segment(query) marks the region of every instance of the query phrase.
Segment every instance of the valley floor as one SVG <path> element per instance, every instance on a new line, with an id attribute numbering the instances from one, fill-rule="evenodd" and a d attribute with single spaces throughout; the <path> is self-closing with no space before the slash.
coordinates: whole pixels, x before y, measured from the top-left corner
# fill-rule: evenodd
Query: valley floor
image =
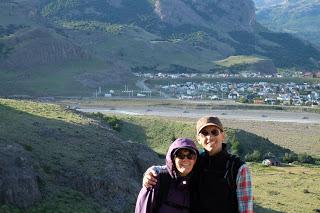
<path id="1" fill-rule="evenodd" d="M 123 100 L 120 101 L 86 102 L 78 103 L 79 110 L 85 112 L 100 112 L 108 114 L 118 114 L 141 115 L 160 116 L 171 117 L 175 119 L 185 119 L 193 121 L 202 116 L 207 115 L 216 115 L 221 118 L 226 127 L 241 129 L 269 139 L 274 143 L 299 153 L 307 153 L 320 158 L 320 114 L 316 113 L 291 111 L 286 111 L 263 109 L 259 110 L 239 109 L 227 109 L 231 106 L 227 103 L 222 103 L 227 107 L 220 109 L 216 109 L 212 106 L 206 107 L 192 104 L 175 102 L 163 103 L 155 101 L 137 101 Z"/>

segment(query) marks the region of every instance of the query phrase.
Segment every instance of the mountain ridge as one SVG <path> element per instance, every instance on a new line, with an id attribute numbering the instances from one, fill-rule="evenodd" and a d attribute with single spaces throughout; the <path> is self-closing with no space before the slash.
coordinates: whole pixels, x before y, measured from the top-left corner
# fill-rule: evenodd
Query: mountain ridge
<path id="1" fill-rule="evenodd" d="M 319 30 L 320 26 L 320 0 L 288 0 L 286 1 L 278 2 L 278 4 L 270 5 L 264 3 L 261 8 L 258 8 L 257 15 L 257 20 L 262 24 L 272 30 L 291 33 L 314 43 L 319 47 L 320 45 L 320 39 L 319 41 L 320 34 Z M 257 0 L 254 1 L 257 2 Z"/>
<path id="2" fill-rule="evenodd" d="M 271 32 L 256 22 L 254 12 L 254 4 L 249 0 L 240 2 L 232 0 L 224 1 L 192 0 L 176 0 L 172 1 L 160 0 L 138 0 L 133 4 L 130 0 L 95 1 L 65 0 L 50 0 L 42 2 L 34 0 L 30 2 L 26 1 L 13 1 L 15 6 L 8 6 L 8 1 L 0 3 L 0 7 L 3 12 L 0 16 L 0 29 L 5 33 L 0 35 L 0 77 L 15 82 L 19 78 L 18 74 L 27 67 L 30 74 L 25 84 L 28 88 L 24 90 L 17 84 L 10 90 L 4 83 L 3 91 L 10 91 L 10 94 L 23 94 L 40 95 L 57 94 L 61 88 L 67 88 L 72 84 L 80 83 L 77 90 L 68 90 L 76 95 L 84 95 L 93 94 L 98 87 L 113 89 L 116 84 L 118 88 L 126 84 L 135 85 L 135 79 L 132 74 L 133 70 L 160 72 L 180 72 L 184 70 L 190 70 L 201 73 L 210 73 L 217 72 L 220 68 L 213 62 L 232 56 L 250 56 L 270 59 L 271 67 L 289 69 L 318 70 L 320 61 L 320 50 L 308 42 L 300 40 L 288 34 Z M 64 85 L 57 86 L 58 82 L 51 85 L 40 79 L 36 73 L 57 73 L 56 66 L 66 71 L 58 77 L 51 78 L 66 79 Z M 24 44 L 22 34 L 33 34 L 32 42 Z M 35 84 L 40 85 L 38 90 L 30 89 L 28 85 Z M 40 34 L 30 32 L 47 32 L 46 40 Z M 12 26 L 16 26 L 17 30 L 10 32 Z M 252 71 L 260 72 L 259 66 Z"/>

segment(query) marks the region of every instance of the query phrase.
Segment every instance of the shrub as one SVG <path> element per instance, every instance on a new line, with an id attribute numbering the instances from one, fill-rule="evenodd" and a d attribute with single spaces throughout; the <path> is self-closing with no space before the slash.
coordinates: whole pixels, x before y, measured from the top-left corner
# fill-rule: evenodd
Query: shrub
<path id="1" fill-rule="evenodd" d="M 285 153 L 282 160 L 287 163 L 291 163 L 298 160 L 298 155 L 294 153 Z"/>
<path id="2" fill-rule="evenodd" d="M 249 153 L 245 155 L 245 160 L 248 161 L 260 162 L 262 160 L 262 156 L 260 152 L 261 151 L 255 150 L 250 154 L 251 153 Z"/>
<path id="3" fill-rule="evenodd" d="M 32 145 L 28 144 L 24 144 L 23 146 L 25 150 L 32 152 L 33 148 L 32 149 Z"/>
<path id="4" fill-rule="evenodd" d="M 313 156 L 311 156 L 306 153 L 303 153 L 298 155 L 298 160 L 300 163 L 304 163 L 313 164 L 315 163 L 315 160 L 311 157 Z"/>
<path id="5" fill-rule="evenodd" d="M 231 144 L 230 151 L 233 154 L 242 155 L 243 151 L 243 150 L 240 143 L 237 139 L 235 135 L 234 135 L 231 140 L 230 143 Z"/>
<path id="6" fill-rule="evenodd" d="M 108 123 L 113 130 L 120 131 L 121 125 L 121 123 L 119 119 L 115 116 L 110 116 L 112 117 L 105 116 L 103 119 L 104 121 Z"/>

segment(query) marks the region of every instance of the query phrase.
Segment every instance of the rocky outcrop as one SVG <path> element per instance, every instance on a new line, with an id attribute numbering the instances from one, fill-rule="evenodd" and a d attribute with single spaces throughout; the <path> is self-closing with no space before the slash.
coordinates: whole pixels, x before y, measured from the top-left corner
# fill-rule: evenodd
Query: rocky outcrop
<path id="1" fill-rule="evenodd" d="M 37 201 L 41 199 L 41 195 L 38 184 L 37 180 L 37 176 L 33 168 L 33 162 L 31 156 L 21 146 L 17 144 L 13 144 L 9 145 L 0 143 L 0 203 L 9 204 L 22 208 L 29 207 Z"/>
<path id="2" fill-rule="evenodd" d="M 132 212 L 141 185 L 143 172 L 151 165 L 164 163 L 153 150 L 144 144 L 123 140 L 118 133 L 108 127 L 108 123 L 98 120 L 92 119 L 91 115 L 80 113 L 74 113 L 59 106 L 22 101 L 18 105 L 23 107 L 19 109 L 12 107 L 12 101 L 0 100 L 0 114 L 3 121 L 2 127 L 7 126 L 0 137 L 0 212 L 2 212 L 2 205 L 7 204 L 31 212 L 41 212 L 52 211 L 51 207 L 46 206 L 47 202 L 55 206 L 62 202 L 78 202 L 73 199 L 74 194 L 70 195 L 69 192 L 75 192 L 82 195 L 80 200 L 96 203 L 100 212 L 113 212 L 117 213 Z M 46 108 L 46 113 L 54 114 L 52 118 L 36 116 L 28 112 L 36 113 Z M 72 117 L 70 121 L 62 120 L 68 117 Z M 69 199 L 60 197 L 68 194 Z M 66 210 L 62 212 L 77 212 Z"/>
<path id="3" fill-rule="evenodd" d="M 159 158 L 155 152 L 145 145 L 127 141 L 120 141 L 116 136 L 113 140 L 107 142 L 108 145 L 100 147 L 102 152 L 96 150 L 95 157 L 86 161 L 87 166 L 93 166 L 94 161 L 99 161 L 103 162 L 104 168 L 97 169 L 98 173 L 95 174 L 80 167 L 71 167 L 66 165 L 53 175 L 54 182 L 50 181 L 44 174 L 37 174 L 33 169 L 33 165 L 37 165 L 41 167 L 41 160 L 32 158 L 22 145 L 14 144 L 9 145 L 0 143 L 0 204 L 9 204 L 24 209 L 30 207 L 36 202 L 47 195 L 45 193 L 42 195 L 39 188 L 38 182 L 46 184 L 50 183 L 51 185 L 68 187 L 78 191 L 92 198 L 107 210 L 105 212 L 115 212 L 122 213 L 134 209 L 135 199 L 141 187 L 143 172 L 151 165 L 163 163 Z M 104 156 L 100 155 L 104 152 Z"/>
<path id="4" fill-rule="evenodd" d="M 170 24 L 176 27 L 177 26 L 188 24 L 193 25 L 199 25 L 205 27 L 209 27 L 209 25 L 206 20 L 205 20 L 198 14 L 188 5 L 184 2 L 180 0 L 157 0 L 155 3 L 155 12 L 163 22 Z"/>
<path id="5" fill-rule="evenodd" d="M 255 12 L 254 3 L 250 0 L 236 1 L 238 0 L 226 0 L 222 1 L 218 0 L 211 1 L 205 0 L 157 0 L 155 3 L 155 12 L 160 18 L 164 22 L 174 26 L 189 25 L 221 29 L 227 31 L 252 31 L 255 24 Z"/>
<path id="6" fill-rule="evenodd" d="M 90 174 L 86 171 L 76 170 L 70 168 L 63 173 L 57 176 L 57 184 L 67 186 L 72 188 L 94 198 L 98 202 L 108 210 L 108 212 L 123 212 L 134 209 L 134 204 L 142 183 L 142 174 L 149 166 L 162 163 L 156 153 L 144 144 L 140 144 L 128 141 L 124 141 L 114 145 L 113 149 L 106 150 L 104 161 L 106 162 L 103 171 L 96 175 Z"/>

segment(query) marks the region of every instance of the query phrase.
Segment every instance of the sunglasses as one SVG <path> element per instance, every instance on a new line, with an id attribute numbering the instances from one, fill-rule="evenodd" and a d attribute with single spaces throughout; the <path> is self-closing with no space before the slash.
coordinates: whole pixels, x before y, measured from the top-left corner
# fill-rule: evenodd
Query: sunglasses
<path id="1" fill-rule="evenodd" d="M 219 135 L 221 132 L 219 129 L 215 129 L 210 131 L 209 132 L 205 130 L 204 130 L 199 133 L 202 134 L 204 136 L 208 136 L 210 134 L 215 137 Z"/>
<path id="2" fill-rule="evenodd" d="M 182 160 L 186 158 L 190 160 L 195 160 L 196 156 L 194 153 L 190 153 L 186 154 L 186 155 L 180 152 L 176 154 L 175 153 L 175 157 Z"/>

